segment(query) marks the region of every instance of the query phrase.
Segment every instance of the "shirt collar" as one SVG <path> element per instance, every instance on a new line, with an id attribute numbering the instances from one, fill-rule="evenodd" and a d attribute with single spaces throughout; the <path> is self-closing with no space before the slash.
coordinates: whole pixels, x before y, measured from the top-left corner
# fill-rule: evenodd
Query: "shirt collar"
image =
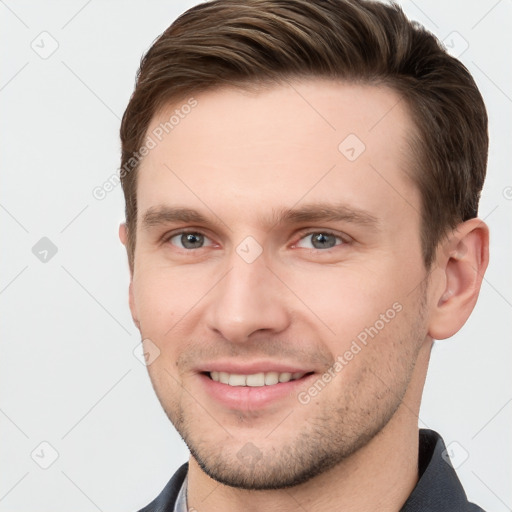
<path id="1" fill-rule="evenodd" d="M 187 483 L 188 479 L 186 475 L 180 489 L 178 496 L 177 496 L 174 508 L 174 512 L 188 512 L 187 499 Z"/>
<path id="2" fill-rule="evenodd" d="M 419 433 L 419 480 L 400 512 L 480 512 L 484 512 L 481 508 L 469 503 L 463 488 L 452 465 L 444 442 L 439 434 L 431 430 L 421 429 Z"/>

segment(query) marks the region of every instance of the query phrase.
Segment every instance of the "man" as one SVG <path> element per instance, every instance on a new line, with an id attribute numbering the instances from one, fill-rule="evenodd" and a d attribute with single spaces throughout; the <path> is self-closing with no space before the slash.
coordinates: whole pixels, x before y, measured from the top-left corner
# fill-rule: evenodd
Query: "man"
<path id="1" fill-rule="evenodd" d="M 354 511 L 474 511 L 444 453 L 445 447 L 438 433 L 418 429 L 418 413 L 433 340 L 449 338 L 463 326 L 475 304 L 488 260 L 488 228 L 477 216 L 478 201 L 485 175 L 488 143 L 486 110 L 475 83 L 463 65 L 447 54 L 431 34 L 408 21 L 398 6 L 360 0 L 249 0 L 221 0 L 192 7 L 162 34 L 143 59 L 134 92 L 122 121 L 122 179 L 126 202 L 126 224 L 120 225 L 120 237 L 127 250 L 131 275 L 129 305 L 148 355 L 148 373 L 163 408 L 190 450 L 192 456 L 145 511 L 333 510 Z"/>

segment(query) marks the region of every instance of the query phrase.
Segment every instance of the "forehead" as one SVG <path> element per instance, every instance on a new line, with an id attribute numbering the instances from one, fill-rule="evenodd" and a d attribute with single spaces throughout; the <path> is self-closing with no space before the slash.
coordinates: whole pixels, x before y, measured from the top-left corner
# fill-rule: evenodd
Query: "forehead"
<path id="1" fill-rule="evenodd" d="M 346 203 L 379 215 L 396 214 L 408 209 L 419 210 L 419 195 L 406 175 L 410 165 L 407 136 L 415 129 L 404 101 L 393 91 L 386 87 L 340 83 L 322 80 L 309 80 L 248 91 L 229 87 L 210 90 L 168 105 L 154 116 L 147 132 L 153 146 L 140 165 L 137 194 L 140 213 L 158 204 L 195 206 L 206 212 L 209 204 L 214 205 L 217 212 L 226 209 L 241 215 L 260 214 L 262 209 L 288 207 L 301 201 Z"/>

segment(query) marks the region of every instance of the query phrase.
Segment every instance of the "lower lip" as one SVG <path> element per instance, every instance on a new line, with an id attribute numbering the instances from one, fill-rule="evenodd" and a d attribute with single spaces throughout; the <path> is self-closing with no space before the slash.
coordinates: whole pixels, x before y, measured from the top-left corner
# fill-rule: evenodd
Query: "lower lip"
<path id="1" fill-rule="evenodd" d="M 246 386 L 232 386 L 215 381 L 205 374 L 198 374 L 199 377 L 208 394 L 215 400 L 228 408 L 236 410 L 253 410 L 262 408 L 280 400 L 291 397 L 296 397 L 300 389 L 305 387 L 307 383 L 316 374 L 310 374 L 299 379 L 273 385 L 256 387 Z"/>

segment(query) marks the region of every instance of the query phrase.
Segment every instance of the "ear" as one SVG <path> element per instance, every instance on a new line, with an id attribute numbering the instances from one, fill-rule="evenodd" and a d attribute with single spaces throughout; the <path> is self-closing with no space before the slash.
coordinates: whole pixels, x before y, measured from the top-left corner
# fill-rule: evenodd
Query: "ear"
<path id="1" fill-rule="evenodd" d="M 432 299 L 432 305 L 429 326 L 429 335 L 436 340 L 444 339 L 452 336 L 459 331 L 467 320 L 475 306 L 489 259 L 489 228 L 482 220 L 474 218 L 460 224 L 442 244 L 438 249 L 436 261 L 437 268 L 435 272 L 438 285 L 434 287 L 435 293 Z"/>
<path id="2" fill-rule="evenodd" d="M 133 272 L 130 267 L 130 273 L 129 296 L 129 305 L 133 321 L 137 328 L 140 330 L 140 324 L 137 313 L 135 303 L 133 289 Z M 126 248 L 127 244 L 128 236 L 127 227 L 125 223 L 121 223 L 119 227 L 119 237 L 121 242 Z"/>
<path id="3" fill-rule="evenodd" d="M 121 223 L 119 226 L 119 237 L 121 242 L 125 247 L 126 249 L 128 235 L 126 223 Z"/>

